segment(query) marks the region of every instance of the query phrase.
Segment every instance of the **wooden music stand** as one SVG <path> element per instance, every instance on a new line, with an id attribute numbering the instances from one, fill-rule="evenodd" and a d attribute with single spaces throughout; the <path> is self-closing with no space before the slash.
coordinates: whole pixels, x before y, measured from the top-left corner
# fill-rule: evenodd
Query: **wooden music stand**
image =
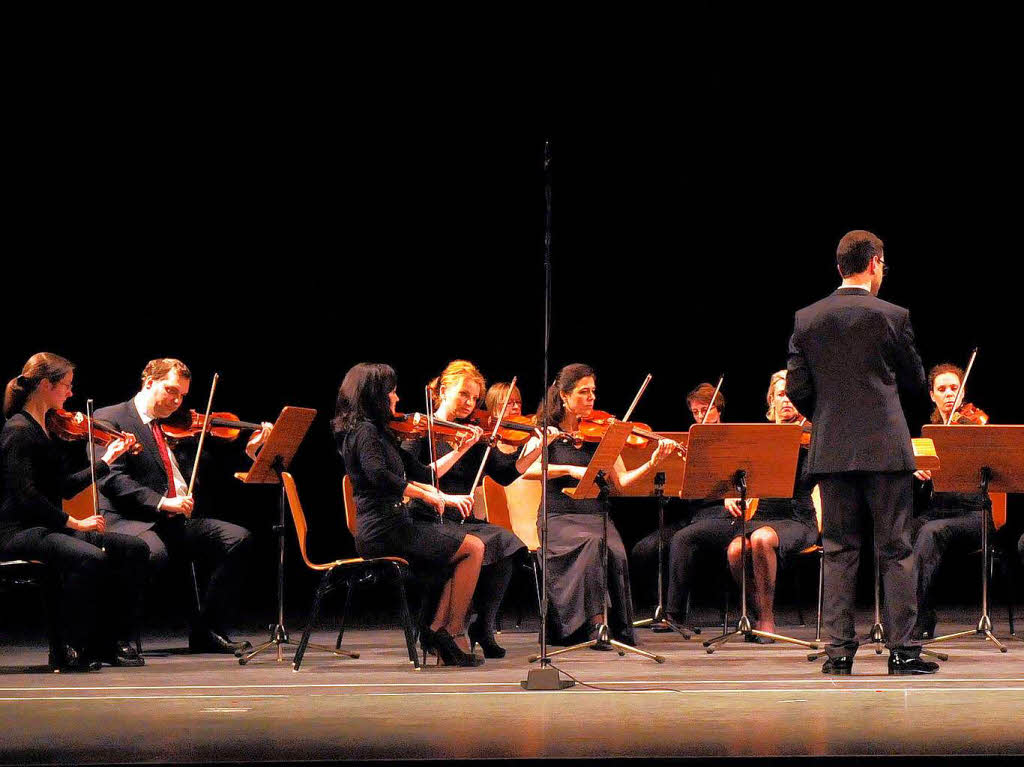
<path id="1" fill-rule="evenodd" d="M 716 499 L 738 494 L 740 498 L 741 518 L 741 614 L 735 631 L 724 633 L 703 643 L 708 653 L 713 653 L 718 644 L 723 644 L 740 635 L 754 635 L 817 649 L 818 644 L 752 628 L 747 612 L 746 585 L 747 517 L 747 497 L 792 498 L 803 428 L 798 424 L 698 424 L 690 428 L 687 465 L 680 497 L 688 499 Z"/>
<path id="2" fill-rule="evenodd" d="M 632 431 L 632 423 L 618 421 L 610 426 L 589 464 L 583 478 L 575 488 L 564 488 L 562 492 L 570 497 L 578 500 L 599 498 L 603 500 L 607 496 L 609 485 L 608 475 L 613 471 L 613 467 Z M 622 657 L 627 651 L 664 664 L 665 658 L 611 638 L 608 626 L 607 604 L 608 582 L 608 555 L 607 538 L 608 512 L 606 508 L 602 513 L 602 565 L 604 604 L 601 623 L 598 627 L 597 638 L 547 653 L 544 659 L 590 647 L 615 648 Z M 542 659 L 542 655 L 533 655 L 528 658 L 531 663 Z M 542 575 L 546 579 L 547 567 L 542 568 Z M 541 620 L 545 621 L 547 616 L 542 614 Z M 547 540 L 545 534 L 541 540 Z"/>
<path id="3" fill-rule="evenodd" d="M 239 665 L 245 665 L 255 656 L 271 646 L 276 646 L 278 663 L 283 661 L 283 645 L 296 643 L 291 641 L 284 626 L 284 614 L 283 610 L 286 515 L 288 511 L 288 502 L 280 475 L 289 468 L 294 455 L 318 412 L 314 409 L 284 406 L 266 443 L 262 447 L 249 471 L 236 473 L 236 477 L 246 484 L 281 484 L 279 524 L 273 528 L 278 537 L 278 591 L 277 595 L 278 623 L 270 627 L 270 639 L 239 656 Z"/>
<path id="4" fill-rule="evenodd" d="M 988 612 L 989 526 L 992 515 L 992 503 L 988 492 L 1015 493 L 1024 492 L 1024 425 L 1011 426 L 935 425 L 930 424 L 923 427 L 922 434 L 932 439 L 942 464 L 941 470 L 933 471 L 933 486 L 936 492 L 983 493 L 984 503 L 981 525 L 982 570 L 982 597 L 981 614 L 976 628 L 934 638 L 923 644 L 927 645 L 966 636 L 976 636 L 992 642 L 1003 654 L 1008 650 L 993 634 L 991 620 Z"/>

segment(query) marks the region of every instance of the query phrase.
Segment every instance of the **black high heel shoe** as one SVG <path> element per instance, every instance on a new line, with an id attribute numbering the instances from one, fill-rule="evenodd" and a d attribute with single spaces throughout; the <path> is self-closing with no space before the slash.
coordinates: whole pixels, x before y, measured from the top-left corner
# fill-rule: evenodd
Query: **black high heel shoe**
<path id="1" fill-rule="evenodd" d="M 485 658 L 503 658 L 506 654 L 506 650 L 496 643 L 493 635 L 486 631 L 480 621 L 476 621 L 470 625 L 467 632 L 470 643 L 470 652 L 472 653 L 475 645 L 479 644 Z"/>
<path id="2" fill-rule="evenodd" d="M 49 664 L 54 671 L 67 673 L 99 671 L 102 663 L 97 659 L 87 657 L 82 650 L 69 644 L 62 644 L 55 652 L 51 650 Z"/>
<path id="3" fill-rule="evenodd" d="M 457 645 L 454 639 L 444 628 L 434 633 L 433 640 L 439 663 L 448 666 L 473 667 L 482 665 L 484 661 L 473 653 L 467 654 Z"/>
<path id="4" fill-rule="evenodd" d="M 437 655 L 436 639 L 437 633 L 430 629 L 429 626 L 421 626 L 419 633 L 419 642 L 423 657 L 422 665 L 426 665 L 426 661 L 428 653 L 435 656 Z"/>

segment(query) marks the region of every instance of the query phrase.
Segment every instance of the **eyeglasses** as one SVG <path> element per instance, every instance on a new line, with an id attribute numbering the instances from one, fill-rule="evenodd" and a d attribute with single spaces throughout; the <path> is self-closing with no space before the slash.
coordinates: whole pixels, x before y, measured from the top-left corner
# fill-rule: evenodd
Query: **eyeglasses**
<path id="1" fill-rule="evenodd" d="M 878 261 L 882 266 L 883 277 L 887 276 L 889 272 L 889 268 L 883 257 L 876 257 Z"/>

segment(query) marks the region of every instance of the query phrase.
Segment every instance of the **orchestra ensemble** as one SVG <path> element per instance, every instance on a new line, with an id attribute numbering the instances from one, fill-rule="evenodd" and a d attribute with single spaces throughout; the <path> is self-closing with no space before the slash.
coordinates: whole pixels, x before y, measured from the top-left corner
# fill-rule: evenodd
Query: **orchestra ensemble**
<path id="1" fill-rule="evenodd" d="M 402 413 L 397 372 L 385 363 L 360 363 L 348 370 L 338 390 L 332 430 L 356 506 L 355 549 L 361 557 L 397 556 L 407 561 L 425 596 L 417 631 L 420 650 L 445 665 L 472 667 L 507 654 L 496 638 L 496 619 L 516 568 L 532 555 L 517 534 L 474 513 L 474 492 L 484 476 L 499 485 L 543 481 L 541 453 L 547 452 L 545 556 L 548 640 L 569 646 L 597 638 L 605 628 L 619 642 L 636 646 L 632 591 L 660 567 L 659 544 L 665 553 L 667 619 L 684 626 L 702 555 L 721 558 L 738 584 L 749 566 L 752 617 L 759 632 L 774 633 L 776 574 L 787 561 L 821 543 L 825 584 L 822 617 L 827 638 L 824 674 L 850 674 L 858 645 L 854 622 L 855 582 L 862 546 L 874 544 L 883 592 L 883 618 L 890 674 L 928 674 L 939 666 L 921 657 L 921 643 L 936 636 L 935 573 L 950 547 L 979 547 L 986 499 L 982 494 L 933 492 L 931 473 L 917 468 L 903 406 L 930 396 L 933 423 L 985 426 L 989 417 L 964 399 L 966 371 L 950 363 L 935 365 L 926 376 L 906 310 L 877 297 L 887 266 L 881 240 L 860 229 L 843 236 L 835 257 L 842 284 L 834 293 L 796 312 L 784 369 L 765 372 L 767 423 L 801 425 L 805 433 L 791 498 L 761 498 L 745 527 L 741 499 L 671 500 L 669 518 L 628 550 L 608 511 L 608 498 L 651 478 L 670 456 L 685 454 L 686 443 L 646 431 L 646 460 L 630 468 L 620 455 L 607 474 L 607 494 L 581 500 L 564 491 L 580 483 L 611 420 L 595 409 L 600 372 L 580 362 L 561 367 L 532 417 L 526 415 L 515 383 L 487 383 L 473 363 L 454 359 L 428 384 L 432 413 Z M 144 367 L 135 397 L 84 416 L 63 410 L 74 388 L 75 366 L 58 354 L 35 353 L 5 388 L 0 454 L 0 560 L 41 561 L 54 573 L 48 588 L 53 614 L 49 664 L 59 671 L 95 671 L 103 665 L 144 666 L 136 641 L 145 613 L 146 584 L 174 561 L 194 563 L 197 608 L 189 614 L 189 649 L 196 653 L 237 653 L 250 647 L 227 633 L 251 561 L 252 534 L 195 502 L 202 441 L 190 437 L 211 427 L 182 424 L 192 376 L 185 362 L 155 358 Z M 720 388 L 702 382 L 684 398 L 695 423 L 724 423 L 726 399 Z M 94 485 L 95 512 L 80 518 L 64 512 L 61 502 Z M 274 429 L 270 423 L 250 424 L 245 452 L 254 460 Z M 80 471 L 63 443 L 73 432 L 85 439 L 91 464 Z M 772 643 L 771 637 L 746 633 L 747 642 Z M 1024 560 L 1024 536 L 1016 553 Z"/>

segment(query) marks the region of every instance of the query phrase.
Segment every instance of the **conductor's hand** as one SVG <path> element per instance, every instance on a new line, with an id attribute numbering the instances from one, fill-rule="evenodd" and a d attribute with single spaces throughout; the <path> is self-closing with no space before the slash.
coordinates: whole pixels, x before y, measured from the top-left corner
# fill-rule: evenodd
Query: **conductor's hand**
<path id="1" fill-rule="evenodd" d="M 446 506 L 451 506 L 457 509 L 461 514 L 463 518 L 467 518 L 471 514 L 474 502 L 472 496 L 468 495 L 453 495 L 443 494 Z"/>
<path id="2" fill-rule="evenodd" d="M 725 507 L 729 514 L 737 518 L 741 517 L 742 513 L 740 506 L 740 498 L 725 498 L 724 503 Z"/>
<path id="3" fill-rule="evenodd" d="M 109 465 L 123 454 L 128 451 L 130 447 L 126 441 L 122 439 L 117 439 L 109 443 L 101 459 L 103 461 Z"/>
<path id="4" fill-rule="evenodd" d="M 172 498 L 165 498 L 161 505 L 161 509 L 171 515 L 182 514 L 187 518 L 191 518 L 195 503 L 192 495 L 187 495 L 183 496 L 176 496 Z"/>
<path id="5" fill-rule="evenodd" d="M 931 470 L 919 470 L 914 472 L 914 476 L 919 480 L 923 481 L 927 481 L 932 479 L 932 474 Z"/>
<path id="6" fill-rule="evenodd" d="M 92 515 L 82 519 L 76 519 L 75 517 L 69 516 L 67 523 L 67 527 L 79 531 L 92 531 L 101 533 L 105 531 L 105 517 L 98 515 Z"/>
<path id="7" fill-rule="evenodd" d="M 247 455 L 253 460 L 255 460 L 258 452 L 272 433 L 273 425 L 267 422 L 261 422 L 261 429 L 254 432 L 248 441 L 245 450 Z"/>

